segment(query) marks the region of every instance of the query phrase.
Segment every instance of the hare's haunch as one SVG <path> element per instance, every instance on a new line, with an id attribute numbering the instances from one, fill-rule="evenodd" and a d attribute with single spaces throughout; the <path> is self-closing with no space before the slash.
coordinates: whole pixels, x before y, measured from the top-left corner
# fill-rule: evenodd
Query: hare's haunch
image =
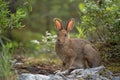
<path id="1" fill-rule="evenodd" d="M 66 69 L 70 69 L 71 67 L 78 68 L 89 68 L 96 67 L 100 65 L 100 55 L 96 48 L 88 41 L 87 40 L 75 38 L 73 39 L 70 38 L 69 33 L 72 29 L 74 25 L 75 21 L 73 17 L 72 20 L 71 18 L 66 27 L 66 28 L 63 27 L 60 20 L 59 19 L 55 19 L 55 25 L 58 30 L 59 30 L 57 36 L 57 38 L 55 46 L 55 50 L 60 59 L 61 59 L 63 63 L 63 67 L 64 71 Z"/>

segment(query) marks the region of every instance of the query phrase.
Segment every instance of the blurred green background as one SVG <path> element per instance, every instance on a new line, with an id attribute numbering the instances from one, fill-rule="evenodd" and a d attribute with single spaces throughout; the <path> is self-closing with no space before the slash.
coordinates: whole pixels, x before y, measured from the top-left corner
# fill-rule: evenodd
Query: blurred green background
<path id="1" fill-rule="evenodd" d="M 53 19 L 57 17 L 58 18 L 62 19 L 63 20 L 67 20 L 73 17 L 74 18 L 79 21 L 80 20 L 79 13 L 79 8 L 78 6 L 81 1 L 79 0 L 69 0 L 71 1 L 65 0 L 61 1 L 53 0 L 52 1 L 44 0 L 38 1 L 40 0 L 31 0 L 30 3 L 25 2 L 21 0 L 19 1 L 20 0 L 16 1 L 15 2 L 17 6 L 19 6 L 17 5 L 23 6 L 23 4 L 29 4 L 28 10 L 30 11 L 23 21 L 22 21 L 25 25 L 26 27 L 24 29 L 16 31 L 17 32 L 13 31 L 13 35 L 14 34 L 16 33 L 17 34 L 13 36 L 16 40 L 16 36 L 19 41 L 19 39 L 27 41 L 31 39 L 40 39 L 42 35 L 46 33 L 46 31 L 55 33 L 55 28 L 54 24 Z M 18 36 L 20 37 L 17 37 Z M 24 39 L 21 39 L 22 38 Z"/>

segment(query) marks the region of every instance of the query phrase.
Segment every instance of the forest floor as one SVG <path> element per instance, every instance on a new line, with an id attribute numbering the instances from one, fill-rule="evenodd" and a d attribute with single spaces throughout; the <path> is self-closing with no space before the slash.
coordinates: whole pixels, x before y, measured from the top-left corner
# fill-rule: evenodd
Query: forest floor
<path id="1" fill-rule="evenodd" d="M 61 64 L 62 64 L 60 60 L 58 60 L 60 59 L 54 56 L 55 57 L 51 57 L 47 55 L 45 55 L 41 57 L 36 57 L 38 58 L 34 57 L 25 57 L 16 55 L 13 57 L 13 61 L 17 62 L 13 65 L 12 69 L 16 71 L 18 75 L 19 74 L 24 73 L 40 74 L 48 75 L 51 74 L 55 74 L 55 70 L 56 71 L 61 69 Z M 119 62 L 117 63 L 111 62 L 103 65 L 109 70 L 114 73 L 115 76 L 120 76 L 120 64 Z"/>
<path id="2" fill-rule="evenodd" d="M 17 71 L 17 74 L 25 73 L 40 74 L 48 75 L 51 74 L 55 74 L 55 70 L 56 71 L 61 69 L 61 61 L 57 58 L 53 59 L 52 57 L 52 60 L 49 56 L 49 59 L 47 55 L 45 58 L 45 56 L 41 58 L 40 56 L 40 58 L 30 57 L 26 57 L 15 55 L 13 58 L 14 62 L 15 60 L 15 65 L 14 63 L 12 69 Z"/>

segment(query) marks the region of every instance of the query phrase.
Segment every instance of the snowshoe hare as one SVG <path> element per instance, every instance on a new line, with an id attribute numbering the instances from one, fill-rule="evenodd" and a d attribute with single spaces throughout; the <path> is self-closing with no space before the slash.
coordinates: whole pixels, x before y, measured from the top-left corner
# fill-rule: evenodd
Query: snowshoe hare
<path id="1" fill-rule="evenodd" d="M 59 30 L 57 36 L 56 44 L 55 45 L 55 49 L 56 53 L 61 60 L 62 60 L 63 64 L 63 70 L 74 68 L 89 68 L 96 67 L 100 65 L 100 55 L 96 48 L 88 41 L 87 40 L 75 38 L 73 39 L 70 38 L 69 33 L 72 29 L 74 25 L 75 21 L 74 18 L 70 19 L 70 20 L 67 25 L 66 28 L 64 28 L 60 20 L 56 18 L 55 21 L 55 25 L 58 30 Z"/>

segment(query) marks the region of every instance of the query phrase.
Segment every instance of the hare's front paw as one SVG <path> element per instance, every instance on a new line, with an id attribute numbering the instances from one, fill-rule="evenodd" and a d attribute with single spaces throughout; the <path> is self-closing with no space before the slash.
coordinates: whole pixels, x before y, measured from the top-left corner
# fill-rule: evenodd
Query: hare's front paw
<path id="1" fill-rule="evenodd" d="M 53 73 L 57 74 L 55 73 L 60 73 L 61 71 L 62 70 L 58 70 Z"/>
<path id="2" fill-rule="evenodd" d="M 55 74 L 64 75 L 65 75 L 69 74 L 69 70 L 65 70 L 63 71 L 57 70 Z"/>

